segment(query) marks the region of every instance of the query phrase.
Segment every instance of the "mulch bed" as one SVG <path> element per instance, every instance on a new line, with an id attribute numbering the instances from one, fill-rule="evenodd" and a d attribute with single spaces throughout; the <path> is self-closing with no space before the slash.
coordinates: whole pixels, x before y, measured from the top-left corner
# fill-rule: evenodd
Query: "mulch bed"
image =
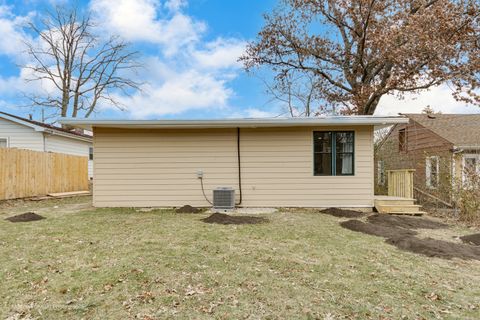
<path id="1" fill-rule="evenodd" d="M 383 214 L 378 214 L 367 217 L 367 221 L 373 224 L 386 226 L 406 228 L 407 229 L 437 229 L 448 228 L 448 225 L 435 221 L 429 219 L 414 217 L 398 216 Z"/>
<path id="2" fill-rule="evenodd" d="M 243 216 L 233 216 L 225 214 L 219 213 L 215 213 L 210 216 L 201 220 L 206 223 L 211 223 L 227 225 L 235 224 L 233 225 L 250 224 L 257 224 L 266 223 L 270 221 L 265 218 L 261 217 Z"/>
<path id="3" fill-rule="evenodd" d="M 471 244 L 475 245 L 480 246 L 480 233 L 476 233 L 478 234 L 473 234 L 465 236 L 460 237 L 460 238 L 464 243 Z"/>
<path id="4" fill-rule="evenodd" d="M 358 211 L 348 210 L 336 208 L 329 208 L 321 211 L 319 212 L 337 217 L 350 218 L 355 218 L 362 217 L 366 214 Z"/>
<path id="5" fill-rule="evenodd" d="M 203 210 L 190 206 L 191 205 L 183 205 L 185 206 L 176 209 L 175 212 L 178 213 L 199 213 Z"/>
<path id="6" fill-rule="evenodd" d="M 41 220 L 46 218 L 32 212 L 28 212 L 26 213 L 25 213 L 13 216 L 5 219 L 11 222 L 25 222 L 36 221 Z"/>
<path id="7" fill-rule="evenodd" d="M 466 244 L 461 244 L 428 238 L 422 239 L 415 236 L 417 232 L 410 229 L 437 229 L 449 227 L 448 225 L 427 219 L 422 218 L 384 215 L 374 215 L 367 218 L 367 223 L 357 220 L 350 220 L 340 223 L 341 227 L 354 231 L 385 238 L 386 243 L 393 245 L 402 250 L 424 255 L 430 257 L 437 257 L 445 259 L 450 259 L 454 258 L 480 260 L 480 248 Z M 477 234 L 460 238 L 465 242 L 467 241 L 471 242 L 480 240 L 480 234 Z M 473 239 L 471 240 L 465 240 L 462 238 Z"/>

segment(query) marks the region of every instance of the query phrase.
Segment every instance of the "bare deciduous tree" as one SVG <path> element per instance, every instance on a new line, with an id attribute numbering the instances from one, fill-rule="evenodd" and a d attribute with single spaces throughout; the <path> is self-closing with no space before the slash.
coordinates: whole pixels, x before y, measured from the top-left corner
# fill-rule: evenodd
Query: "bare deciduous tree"
<path id="1" fill-rule="evenodd" d="M 314 79 L 315 95 L 328 104 L 341 107 L 344 113 L 372 115 L 375 111 L 381 98 L 388 93 L 401 96 L 406 92 L 416 92 L 447 82 L 457 86 L 457 98 L 474 102 L 475 91 L 478 87 L 479 27 L 480 3 L 476 0 L 282 0 L 280 6 L 270 14 L 265 16 L 266 22 L 256 41 L 250 43 L 245 54 L 240 59 L 248 70 L 267 65 L 276 73 L 276 81 L 281 82 L 292 74 L 305 73 Z"/>
<path id="2" fill-rule="evenodd" d="M 33 58 L 34 63 L 24 66 L 32 72 L 28 81 L 42 81 L 52 85 L 54 91 L 28 96 L 34 105 L 53 109 L 53 114 L 63 117 L 89 117 L 98 107 L 100 101 L 104 100 L 122 109 L 121 105 L 111 94 L 117 91 L 127 95 L 133 90 L 138 90 L 140 84 L 128 78 L 125 71 L 132 71 L 139 67 L 136 61 L 137 52 L 130 50 L 129 45 L 116 37 L 111 37 L 104 40 L 98 35 L 93 33 L 94 25 L 89 15 L 82 16 L 78 14 L 77 10 L 68 10 L 58 7 L 55 12 L 51 12 L 37 24 L 30 23 L 29 28 L 39 41 L 26 42 L 28 54 Z"/>
<path id="3" fill-rule="evenodd" d="M 282 106 L 291 117 L 307 117 L 320 115 L 326 112 L 317 94 L 316 86 L 314 79 L 308 74 L 292 72 L 287 76 L 277 81 L 271 81 L 262 79 L 266 88 L 266 93 L 272 97 L 272 101 L 280 102 Z"/>

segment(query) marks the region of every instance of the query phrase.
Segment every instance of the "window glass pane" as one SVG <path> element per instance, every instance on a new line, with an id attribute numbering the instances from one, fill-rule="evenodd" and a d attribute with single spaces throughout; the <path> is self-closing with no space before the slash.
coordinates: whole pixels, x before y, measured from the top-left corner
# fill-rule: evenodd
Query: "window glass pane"
<path id="1" fill-rule="evenodd" d="M 7 147 L 7 140 L 5 139 L 0 139 L 0 148 L 4 148 Z"/>
<path id="2" fill-rule="evenodd" d="M 332 152 L 331 147 L 331 139 L 332 133 L 330 132 L 314 132 L 314 151 L 317 152 L 323 152 L 330 153 Z"/>
<path id="3" fill-rule="evenodd" d="M 476 172 L 476 158 L 465 158 L 465 170 L 468 172 L 466 173 L 472 174 Z"/>
<path id="4" fill-rule="evenodd" d="M 353 152 L 353 146 L 354 148 L 353 139 L 353 132 L 337 132 L 336 135 L 336 149 L 337 153 L 349 152 Z"/>
<path id="5" fill-rule="evenodd" d="M 89 160 L 93 160 L 93 147 L 89 147 Z"/>
<path id="6" fill-rule="evenodd" d="M 330 175 L 332 174 L 331 161 L 331 154 L 325 153 L 315 153 L 314 158 L 314 174 L 317 175 Z"/>
<path id="7" fill-rule="evenodd" d="M 406 151 L 407 144 L 406 137 L 406 130 L 404 129 L 400 129 L 399 132 L 399 137 L 398 135 L 399 141 L 399 151 Z"/>
<path id="8" fill-rule="evenodd" d="M 439 178 L 438 165 L 439 165 L 437 157 L 430 157 L 429 159 L 429 163 L 427 163 L 429 172 L 429 186 L 434 188 L 438 187 Z"/>
<path id="9" fill-rule="evenodd" d="M 353 174 L 353 154 L 351 153 L 347 153 L 343 154 L 337 153 L 336 158 L 336 174 L 339 175 L 348 175 Z"/>

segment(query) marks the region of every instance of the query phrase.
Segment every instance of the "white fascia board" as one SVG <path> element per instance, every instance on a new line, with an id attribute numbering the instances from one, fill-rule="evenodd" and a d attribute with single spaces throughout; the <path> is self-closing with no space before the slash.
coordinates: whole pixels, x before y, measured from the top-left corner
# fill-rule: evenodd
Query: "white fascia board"
<path id="1" fill-rule="evenodd" d="M 81 136 L 64 132 L 51 129 L 45 128 L 45 133 L 53 135 L 60 136 L 72 139 L 79 140 L 91 143 L 93 142 L 93 139 L 91 138 Z"/>
<path id="2" fill-rule="evenodd" d="M 364 116 L 333 116 L 329 117 L 303 118 L 286 118 L 230 119 L 198 120 L 104 120 L 78 119 L 64 118 L 60 119 L 60 123 L 88 130 L 92 130 L 93 127 L 115 128 L 160 129 L 173 129 L 216 128 L 237 128 L 286 127 L 319 126 L 358 126 L 367 125 L 374 126 L 386 126 L 401 123 L 408 123 L 408 118 L 404 117 L 386 117 Z"/>

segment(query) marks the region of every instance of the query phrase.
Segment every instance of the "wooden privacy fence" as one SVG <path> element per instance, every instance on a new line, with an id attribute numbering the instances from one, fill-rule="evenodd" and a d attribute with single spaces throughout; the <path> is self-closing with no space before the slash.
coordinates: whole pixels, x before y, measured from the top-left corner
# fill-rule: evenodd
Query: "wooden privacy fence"
<path id="1" fill-rule="evenodd" d="M 388 186 L 388 195 L 391 196 L 407 198 L 413 198 L 413 190 L 414 186 L 413 182 L 415 169 L 401 169 L 399 170 L 387 170 Z"/>
<path id="2" fill-rule="evenodd" d="M 42 152 L 21 149 L 9 148 L 0 148 L 0 200 L 20 198 L 44 195 L 51 193 L 67 192 L 88 190 L 89 186 L 88 177 L 88 157 L 76 156 L 58 153 Z"/>

